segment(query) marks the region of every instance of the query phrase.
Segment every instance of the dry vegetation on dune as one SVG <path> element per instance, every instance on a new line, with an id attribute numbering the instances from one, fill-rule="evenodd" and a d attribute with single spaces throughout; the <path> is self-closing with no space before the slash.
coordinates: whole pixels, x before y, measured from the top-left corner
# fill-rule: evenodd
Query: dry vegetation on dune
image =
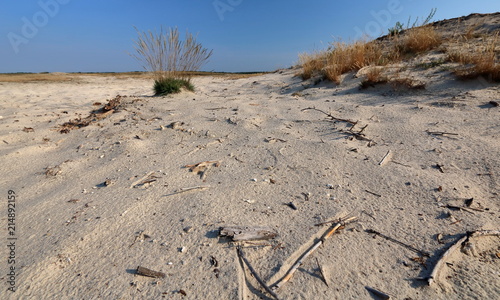
<path id="1" fill-rule="evenodd" d="M 177 28 L 170 28 L 165 31 L 161 28 L 159 32 L 141 32 L 137 29 L 138 38 L 135 44 L 136 54 L 132 56 L 137 59 L 143 66 L 145 70 L 153 73 L 154 79 L 154 87 L 155 95 L 165 95 L 180 92 L 183 87 L 193 92 L 194 88 L 191 82 L 191 72 L 199 70 L 208 60 L 212 54 L 212 51 L 205 48 L 197 41 L 195 36 L 188 32 L 186 32 L 184 40 L 181 40 L 179 32 Z"/>
<path id="2" fill-rule="evenodd" d="M 441 44 L 441 40 L 438 34 L 431 25 L 408 30 L 406 35 L 394 35 L 392 45 L 388 50 L 380 43 L 376 41 L 368 41 L 362 40 L 351 43 L 339 42 L 333 43 L 327 51 L 310 54 L 301 54 L 299 57 L 299 62 L 303 69 L 300 75 L 303 79 L 308 79 L 313 76 L 320 75 L 329 80 L 338 84 L 340 83 L 341 75 L 350 71 L 355 71 L 369 65 L 382 66 L 401 61 L 405 56 L 430 50 L 435 48 Z"/>
<path id="3" fill-rule="evenodd" d="M 431 68 L 447 63 L 456 63 L 449 68 L 459 79 L 472 79 L 481 76 L 490 81 L 500 81 L 500 60 L 499 29 L 496 29 L 496 33 L 479 33 L 477 25 L 469 27 L 464 34 L 458 34 L 446 35 L 442 33 L 441 21 L 403 30 L 401 26 L 389 30 L 391 34 L 372 41 L 361 40 L 350 43 L 334 42 L 326 51 L 319 51 L 312 54 L 300 54 L 298 64 L 302 67 L 300 75 L 304 80 L 312 77 L 319 76 L 340 85 L 342 74 L 352 71 L 356 71 L 366 66 L 386 66 L 385 69 L 373 68 L 365 74 L 361 87 L 365 88 L 375 84 L 390 82 L 413 88 L 422 88 L 421 84 L 416 83 L 407 78 L 399 78 L 397 72 L 388 77 L 387 73 L 393 72 L 389 65 L 409 61 L 419 56 L 423 56 L 434 50 L 446 54 L 442 61 L 418 65 L 422 68 Z"/>
<path id="4" fill-rule="evenodd" d="M 460 63 L 458 64 L 462 65 L 453 71 L 459 78 L 466 79 L 477 78 L 475 77 L 482 76 L 491 81 L 500 81 L 500 61 L 497 54 L 499 45 L 499 36 L 498 33 L 496 35 L 485 39 L 480 45 L 469 44 L 465 44 L 465 46 L 454 50 L 448 51 L 448 59 L 452 62 Z"/>
<path id="5" fill-rule="evenodd" d="M 337 42 L 332 45 L 331 50 L 326 53 L 326 64 L 323 70 L 325 78 L 338 84 L 340 81 L 341 75 L 347 72 L 361 69 L 361 68 L 372 64 L 376 64 L 380 63 L 383 57 L 381 48 L 374 43 L 362 41 L 358 41 L 351 44 L 341 42 Z"/>
<path id="6" fill-rule="evenodd" d="M 421 53 L 435 48 L 441 45 L 442 39 L 438 32 L 434 27 L 429 25 L 424 26 L 410 29 L 406 33 L 400 37 L 399 35 L 395 37 L 395 47 L 394 51 L 400 55 L 409 54 Z"/>

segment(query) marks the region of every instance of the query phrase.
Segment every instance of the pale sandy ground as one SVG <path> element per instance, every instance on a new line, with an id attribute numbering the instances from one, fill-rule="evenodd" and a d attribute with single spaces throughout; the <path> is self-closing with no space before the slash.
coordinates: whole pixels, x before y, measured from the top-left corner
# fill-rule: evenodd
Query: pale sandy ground
<path id="1" fill-rule="evenodd" d="M 348 225 L 306 260 L 294 277 L 277 292 L 281 299 L 378 299 L 365 289 L 366 285 L 393 295 L 393 299 L 498 299 L 500 295 L 500 241 L 498 237 L 477 238 L 469 255 L 458 251 L 444 267 L 436 285 L 430 287 L 414 278 L 427 276 L 441 254 L 467 230 L 499 229 L 500 157 L 500 109 L 487 103 L 500 100 L 500 86 L 480 81 L 459 82 L 447 72 L 432 69 L 420 74 L 428 87 L 424 90 L 393 89 L 389 86 L 358 90 L 360 79 L 348 73 L 340 86 L 324 83 L 316 85 L 293 76 L 297 70 L 287 70 L 246 79 L 194 78 L 196 90 L 166 97 L 152 97 L 150 80 L 83 77 L 76 82 L 32 83 L 0 83 L 0 140 L 2 208 L 2 244 L 6 244 L 7 189 L 16 191 L 17 292 L 6 292 L 6 249 L 1 249 L 1 299 L 270 299 L 247 270 L 243 271 L 232 243 L 217 239 L 217 229 L 225 225 L 265 225 L 275 227 L 280 236 L 268 242 L 271 246 L 244 248 L 249 261 L 269 286 L 277 281 L 313 241 L 328 228 L 313 225 L 347 215 L 358 216 L 359 222 Z M 64 134 L 55 131 L 56 126 L 94 110 L 93 102 L 105 102 L 119 94 L 125 96 L 119 111 L 96 124 Z M 358 121 L 357 130 L 368 124 L 363 133 L 377 144 L 355 139 L 341 132 L 349 128 L 345 122 L 332 122 L 322 112 L 301 110 L 312 106 L 338 117 Z M 419 255 L 395 243 L 365 232 L 371 228 L 431 254 L 424 265 L 415 260 Z M 208 160 L 221 161 L 220 166 L 211 168 L 203 180 L 182 166 Z M 138 265 L 167 273 L 165 280 L 134 275 Z M 132 188 L 132 184 L 152 171 L 157 178 L 150 186 Z M 462 206 L 466 198 L 474 198 L 471 211 L 457 211 L 442 206 L 447 205 Z M 180 188 L 209 185 L 209 189 L 175 194 Z M 329 287 L 322 282 L 316 258 L 329 275 Z M 392 158 L 381 167 L 378 163 L 390 149 Z M 449 132 L 457 135 L 430 135 L 426 131 Z M 176 121 L 185 123 L 174 129 L 167 126 Z M 34 128 L 34 132 L 23 132 L 24 127 Z M 442 243 L 437 242 L 436 235 L 442 233 Z M 293 201 L 298 210 L 285 205 Z M 309 201 L 302 193 L 310 193 Z"/>

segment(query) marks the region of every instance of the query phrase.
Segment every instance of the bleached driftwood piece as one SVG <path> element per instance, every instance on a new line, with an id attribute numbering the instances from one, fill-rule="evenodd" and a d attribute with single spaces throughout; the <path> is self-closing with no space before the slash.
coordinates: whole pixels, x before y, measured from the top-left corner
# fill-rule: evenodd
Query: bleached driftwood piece
<path id="1" fill-rule="evenodd" d="M 471 237 L 488 236 L 500 236 L 500 230 L 477 230 L 479 231 L 468 232 L 461 238 L 458 240 L 443 254 L 434 267 L 432 272 L 427 279 L 428 284 L 430 287 L 437 278 L 438 274 L 442 266 L 445 262 L 447 258 L 451 255 L 458 249 L 462 247 Z"/>
<path id="2" fill-rule="evenodd" d="M 156 173 L 153 171 L 151 171 L 144 176 L 137 180 L 131 184 L 130 188 L 136 188 L 141 187 L 149 183 L 151 183 L 158 180 L 157 179 L 157 178 L 161 178 L 154 175 Z"/>
<path id="3" fill-rule="evenodd" d="M 219 236 L 223 236 L 228 237 L 232 239 L 232 241 L 244 241 L 265 240 L 272 239 L 278 235 L 276 231 L 270 227 L 256 226 L 227 226 L 225 227 L 221 227 L 219 231 Z"/>
<path id="4" fill-rule="evenodd" d="M 389 160 L 391 155 L 392 157 L 391 153 L 392 154 L 390 150 L 389 149 L 382 159 L 382 160 L 377 164 L 381 166 L 386 163 L 387 160 L 388 162 L 388 158 Z"/>
<path id="5" fill-rule="evenodd" d="M 273 289 L 277 290 L 285 283 L 289 281 L 293 275 L 297 270 L 310 255 L 339 229 L 340 227 L 357 219 L 357 217 L 350 217 L 343 220 L 339 220 L 338 222 L 333 224 L 323 235 L 320 239 L 311 246 L 296 262 L 288 271 L 283 278 L 273 285 Z"/>

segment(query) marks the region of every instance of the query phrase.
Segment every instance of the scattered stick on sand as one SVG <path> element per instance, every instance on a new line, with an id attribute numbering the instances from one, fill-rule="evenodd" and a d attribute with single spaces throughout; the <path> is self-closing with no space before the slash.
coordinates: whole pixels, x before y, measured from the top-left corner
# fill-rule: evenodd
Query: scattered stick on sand
<path id="1" fill-rule="evenodd" d="M 377 164 L 381 166 L 384 165 L 388 160 L 389 162 L 390 156 L 392 156 L 392 154 L 390 150 L 389 149 L 382 159 L 382 160 Z"/>
<path id="2" fill-rule="evenodd" d="M 309 248 L 296 262 L 289 270 L 283 278 L 273 285 L 273 289 L 277 290 L 277 289 L 281 288 L 283 284 L 289 281 L 297 270 L 310 255 L 329 238 L 330 238 L 332 234 L 336 232 L 341 226 L 344 226 L 349 223 L 355 221 L 358 217 L 351 217 L 339 220 L 338 222 L 333 224 L 323 235 L 320 239 Z"/>
<path id="3" fill-rule="evenodd" d="M 430 286 L 437 280 L 439 272 L 442 266 L 445 262 L 447 258 L 451 255 L 458 249 L 465 245 L 468 240 L 473 237 L 486 236 L 500 236 L 500 230 L 481 230 L 479 231 L 467 232 L 463 237 L 458 240 L 453 244 L 448 249 L 441 257 L 434 266 L 433 270 L 427 280 L 428 285 Z"/>
<path id="4" fill-rule="evenodd" d="M 326 115 L 332 119 L 332 120 L 341 122 L 345 122 L 350 124 L 353 126 L 357 124 L 359 122 L 346 119 L 338 118 L 334 116 L 331 114 L 319 109 L 313 107 L 309 107 L 301 110 L 302 111 L 313 110 L 318 111 Z"/>
<path id="5" fill-rule="evenodd" d="M 364 287 L 370 292 L 372 293 L 381 299 L 386 300 L 390 299 L 390 296 L 387 294 L 383 292 L 368 286 Z"/>
<path id="6" fill-rule="evenodd" d="M 318 259 L 316 256 L 316 262 L 319 270 L 322 277 L 322 279 L 326 286 L 329 286 L 328 282 L 328 280 L 329 282 L 328 277 L 324 269 L 320 264 Z"/>
<path id="7" fill-rule="evenodd" d="M 262 226 L 227 226 L 219 228 L 219 236 L 228 237 L 232 239 L 232 241 L 247 241 L 264 240 L 268 240 L 274 238 L 279 234 L 275 230 L 270 227 Z"/>
<path id="8" fill-rule="evenodd" d="M 260 277 L 250 263 L 246 258 L 242 249 L 240 245 L 237 248 L 237 252 L 238 256 L 246 265 L 254 277 L 263 288 L 271 295 L 276 299 L 279 299 L 276 293 L 269 288 Z"/>
<path id="9" fill-rule="evenodd" d="M 429 257 L 430 255 L 429 253 L 418 249 L 414 247 L 402 242 L 383 234 L 377 231 L 371 229 L 367 229 L 366 232 L 375 234 L 400 245 L 421 255 L 424 256 Z"/>
<path id="10" fill-rule="evenodd" d="M 139 275 L 156 278 L 164 278 L 166 277 L 165 273 L 160 272 L 149 269 L 144 267 L 138 266 L 136 272 Z"/>
<path id="11" fill-rule="evenodd" d="M 210 188 L 210 186 L 196 186 L 194 187 L 182 188 L 170 194 L 163 196 L 170 196 L 187 192 L 194 191 L 200 191 L 205 190 Z"/>

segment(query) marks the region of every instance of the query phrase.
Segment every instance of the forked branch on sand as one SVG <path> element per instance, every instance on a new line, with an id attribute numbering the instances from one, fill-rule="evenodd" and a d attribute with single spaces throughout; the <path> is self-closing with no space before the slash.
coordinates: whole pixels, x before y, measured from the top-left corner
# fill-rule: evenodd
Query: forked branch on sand
<path id="1" fill-rule="evenodd" d="M 335 117 L 329 113 L 326 112 L 322 110 L 314 108 L 315 107 L 309 107 L 301 110 L 302 111 L 313 110 L 318 111 L 326 115 L 332 119 L 332 120 L 341 122 L 345 122 L 350 124 L 353 126 L 357 124 L 359 122 L 346 119 L 339 118 Z"/>
<path id="2" fill-rule="evenodd" d="M 264 282 L 256 272 L 249 262 L 246 258 L 242 249 L 241 246 L 237 246 L 237 252 L 238 256 L 246 265 L 254 277 L 263 288 L 271 295 L 276 299 L 279 299 L 276 293 L 273 292 Z"/>
<path id="3" fill-rule="evenodd" d="M 480 230 L 478 231 L 468 232 L 461 238 L 452 245 L 450 247 L 442 256 L 438 261 L 434 267 L 432 272 L 427 279 L 428 284 L 430 287 L 437 278 L 439 272 L 446 259 L 451 255 L 458 249 L 462 247 L 471 237 L 486 236 L 500 236 L 500 230 Z"/>
<path id="4" fill-rule="evenodd" d="M 285 275 L 283 278 L 273 285 L 273 289 L 277 290 L 285 283 L 289 281 L 293 275 L 297 270 L 310 255 L 329 238 L 341 227 L 357 219 L 357 217 L 350 217 L 343 220 L 342 219 L 332 225 L 315 244 L 308 249 L 296 262 Z"/>

